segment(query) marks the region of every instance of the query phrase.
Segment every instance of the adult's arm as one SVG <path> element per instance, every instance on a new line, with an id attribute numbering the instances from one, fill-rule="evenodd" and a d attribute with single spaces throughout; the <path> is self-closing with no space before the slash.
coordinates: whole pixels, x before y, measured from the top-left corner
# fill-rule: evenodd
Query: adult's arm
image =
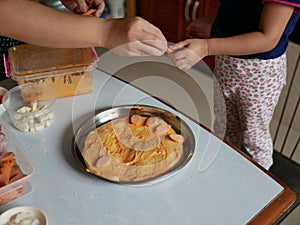
<path id="1" fill-rule="evenodd" d="M 131 18 L 106 20 L 95 17 L 88 17 L 64 12 L 44 6 L 35 2 L 27 0 L 0 0 L 0 35 L 10 37 L 28 43 L 48 47 L 80 48 L 85 47 L 105 47 L 111 49 L 124 44 L 135 42 L 140 43 L 133 48 L 127 49 L 128 52 L 122 53 L 129 55 L 162 55 L 166 49 L 166 40 L 160 30 L 151 24 L 139 17 Z"/>

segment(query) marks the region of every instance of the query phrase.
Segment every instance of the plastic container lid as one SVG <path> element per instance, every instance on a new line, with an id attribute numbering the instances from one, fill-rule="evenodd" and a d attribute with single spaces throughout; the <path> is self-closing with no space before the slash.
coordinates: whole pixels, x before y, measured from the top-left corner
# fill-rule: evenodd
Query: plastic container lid
<path id="1" fill-rule="evenodd" d="M 61 73 L 66 74 L 66 71 L 70 70 L 70 73 L 73 73 L 75 69 L 83 67 L 87 67 L 95 63 L 98 59 L 97 53 L 96 53 L 94 48 L 50 48 L 31 45 L 27 44 L 22 44 L 24 45 L 19 45 L 9 48 L 8 53 L 9 60 L 12 78 L 15 80 L 23 79 L 26 77 L 31 77 L 32 79 L 39 78 L 39 76 L 45 77 L 46 76 L 51 76 L 58 75 Z M 34 77 L 29 76 L 34 74 Z"/>

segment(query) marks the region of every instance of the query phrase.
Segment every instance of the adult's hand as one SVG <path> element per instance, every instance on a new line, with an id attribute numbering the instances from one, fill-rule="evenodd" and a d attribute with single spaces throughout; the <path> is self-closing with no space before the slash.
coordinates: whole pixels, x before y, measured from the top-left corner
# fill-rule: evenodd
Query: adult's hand
<path id="1" fill-rule="evenodd" d="M 96 9 L 96 10 L 92 15 L 96 17 L 100 17 L 105 7 L 105 3 L 104 0 L 61 0 L 62 4 L 71 11 L 72 11 L 77 14 L 82 14 L 86 12 L 90 9 Z"/>
<path id="2" fill-rule="evenodd" d="M 105 46 L 120 55 L 137 56 L 142 56 L 151 55 L 158 56 L 163 55 L 167 48 L 167 41 L 161 31 L 156 27 L 150 23 L 143 19 L 139 17 L 130 18 L 116 19 L 106 20 L 104 27 L 101 32 L 105 32 L 106 34 L 103 41 Z"/>

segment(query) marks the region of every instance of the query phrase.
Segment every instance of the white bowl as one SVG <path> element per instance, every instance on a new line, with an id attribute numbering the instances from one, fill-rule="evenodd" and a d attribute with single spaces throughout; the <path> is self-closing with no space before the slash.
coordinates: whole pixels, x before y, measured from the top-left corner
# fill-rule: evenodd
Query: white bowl
<path id="1" fill-rule="evenodd" d="M 6 211 L 0 215 L 0 225 L 5 225 L 16 217 L 17 214 L 22 213 L 29 213 L 30 215 L 31 216 L 39 220 L 39 225 L 48 225 L 48 220 L 46 216 L 42 211 L 37 208 L 29 206 L 18 206 L 20 207 L 15 207 L 10 209 Z M 16 224 L 18 224 L 17 222 Z"/>

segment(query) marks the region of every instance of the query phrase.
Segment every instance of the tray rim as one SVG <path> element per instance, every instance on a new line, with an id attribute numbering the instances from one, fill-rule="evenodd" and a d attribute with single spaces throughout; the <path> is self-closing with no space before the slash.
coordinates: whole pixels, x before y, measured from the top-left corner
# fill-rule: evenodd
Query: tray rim
<path id="1" fill-rule="evenodd" d="M 128 185 L 132 185 L 136 186 L 154 184 L 165 180 L 176 174 L 189 163 L 194 154 L 196 145 L 195 137 L 192 130 L 183 119 L 168 110 L 155 106 L 143 104 L 138 104 L 134 105 L 128 104 L 123 105 L 114 106 L 101 109 L 95 110 L 95 113 L 93 117 L 86 118 L 80 125 L 73 134 L 72 143 L 71 142 L 72 153 L 81 170 L 82 170 L 89 175 L 100 179 L 106 181 L 117 184 Z M 78 136 L 83 130 L 87 134 L 92 130 L 99 126 L 111 121 L 117 118 L 121 118 L 122 116 L 111 119 L 101 123 L 101 124 L 91 128 L 87 131 L 81 128 L 89 122 L 94 122 L 95 124 L 95 119 L 99 114 L 113 112 L 111 111 L 116 110 L 123 109 L 130 110 L 134 108 L 145 108 L 159 111 L 162 113 L 170 115 L 181 123 L 181 124 L 189 133 L 191 141 L 190 145 L 191 149 L 187 152 L 186 157 L 179 162 L 174 165 L 169 169 L 163 173 L 157 176 L 138 181 L 126 182 L 128 181 L 119 181 L 108 179 L 104 177 L 89 172 L 85 164 L 83 157 L 79 148 L 77 144 Z M 149 114 L 148 110 L 144 112 Z M 179 111 L 178 114 L 182 115 Z"/>

